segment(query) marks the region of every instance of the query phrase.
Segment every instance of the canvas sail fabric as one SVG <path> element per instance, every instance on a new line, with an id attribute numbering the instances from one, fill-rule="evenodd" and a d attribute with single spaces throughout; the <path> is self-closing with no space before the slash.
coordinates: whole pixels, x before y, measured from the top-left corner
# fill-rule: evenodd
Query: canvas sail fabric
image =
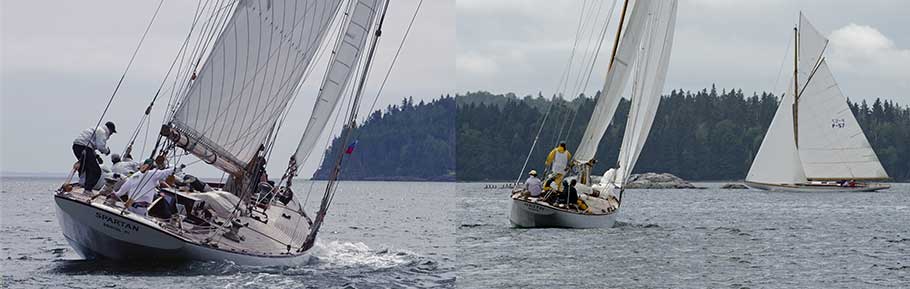
<path id="1" fill-rule="evenodd" d="M 657 1 L 653 3 L 647 17 L 645 37 L 642 41 L 640 54 L 636 63 L 636 73 L 633 81 L 631 101 L 632 101 L 618 160 L 619 164 L 614 183 L 622 186 L 630 175 L 638 159 L 647 138 L 656 115 L 665 81 L 673 43 L 677 10 L 677 1 Z"/>
<path id="2" fill-rule="evenodd" d="M 344 33 L 336 44 L 330 66 L 323 81 L 320 91 L 294 157 L 298 165 L 308 158 L 313 151 L 319 136 L 323 133 L 332 113 L 335 109 L 351 78 L 363 50 L 370 35 L 370 28 L 378 12 L 380 0 L 358 0 L 354 5 L 344 29 Z"/>
<path id="3" fill-rule="evenodd" d="M 799 145 L 798 150 L 807 179 L 884 179 L 888 177 L 847 103 L 847 99 L 842 93 L 826 63 L 823 59 L 815 74 L 805 88 L 799 100 Z"/>
<path id="4" fill-rule="evenodd" d="M 340 5 L 340 0 L 279 1 L 262 0 L 245 0 L 237 2 L 232 16 L 213 45 L 198 76 L 182 99 L 170 124 L 190 139 L 217 155 L 218 162 L 213 164 L 230 173 L 240 173 L 246 164 L 252 160 L 260 146 L 266 142 L 280 114 L 286 107 L 322 41 Z M 187 149 L 198 156 L 200 151 Z M 199 156 L 206 159 L 212 156 Z"/>
<path id="5" fill-rule="evenodd" d="M 794 100 L 793 82 L 791 78 L 789 89 L 783 96 L 768 130 L 747 174 L 746 181 L 758 183 L 773 184 L 790 184 L 805 183 L 807 179 L 800 159 L 800 155 L 796 147 L 793 125 L 793 104 Z"/>
<path id="6" fill-rule="evenodd" d="M 612 65 L 609 69 L 602 93 L 596 104 L 578 148 L 573 156 L 576 162 L 586 163 L 593 159 L 601 140 L 613 117 L 631 73 L 631 66 L 636 59 L 640 42 L 649 11 L 653 4 L 654 0 L 640 0 L 635 2 L 629 21 L 624 31 L 616 54 L 612 60 Z"/>
<path id="7" fill-rule="evenodd" d="M 809 82 L 813 72 L 822 56 L 827 45 L 828 41 L 808 20 L 801 12 L 800 14 L 798 36 L 798 67 L 797 72 L 799 83 L 800 97 L 804 90 L 803 88 Z"/>

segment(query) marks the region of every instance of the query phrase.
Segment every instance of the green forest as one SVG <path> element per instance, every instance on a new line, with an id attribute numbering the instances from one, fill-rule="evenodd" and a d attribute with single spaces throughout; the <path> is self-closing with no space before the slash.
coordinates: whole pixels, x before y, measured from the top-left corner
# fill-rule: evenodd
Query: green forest
<path id="1" fill-rule="evenodd" d="M 778 98 L 769 92 L 747 96 L 740 90 L 718 90 L 714 86 L 698 91 L 673 90 L 669 95 L 663 96 L 650 134 L 634 172 L 668 172 L 689 180 L 740 180 L 744 178 L 778 106 Z M 552 109 L 529 161 L 528 168 L 542 170 L 546 154 L 561 140 L 565 140 L 571 152 L 577 147 L 594 107 L 595 99 L 584 95 L 570 100 L 559 98 L 551 100 L 542 96 L 518 98 L 514 94 L 496 95 L 482 91 L 456 95 L 457 111 L 457 147 L 456 166 L 458 181 L 503 180 L 514 180 L 524 175 L 520 170 L 527 156 L 547 109 L 552 105 Z M 877 99 L 870 104 L 865 101 L 849 104 L 884 167 L 893 180 L 910 180 L 910 135 L 910 108 L 888 101 Z M 616 161 L 630 103 L 623 99 L 597 151 L 598 164 L 594 171 L 603 171 Z"/>
<path id="2" fill-rule="evenodd" d="M 376 110 L 354 129 L 353 139 L 358 142 L 352 154 L 344 159 L 343 170 L 340 178 L 348 180 L 397 180 L 420 181 L 455 181 L 455 99 L 447 95 L 429 102 L 421 101 L 415 104 L 413 98 L 403 99 L 400 105 L 390 105 L 384 111 Z M 328 150 L 319 169 L 314 174 L 313 179 L 326 179 L 334 163 L 338 150 L 346 149 L 351 144 L 340 144 L 341 140 L 336 136 Z"/>

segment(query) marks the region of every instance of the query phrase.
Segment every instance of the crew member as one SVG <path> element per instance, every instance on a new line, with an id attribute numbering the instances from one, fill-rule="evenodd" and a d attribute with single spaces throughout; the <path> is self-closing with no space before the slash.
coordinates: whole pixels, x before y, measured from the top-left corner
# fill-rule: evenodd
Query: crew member
<path id="1" fill-rule="evenodd" d="M 555 174 L 554 180 L 557 185 L 557 191 L 563 192 L 562 183 L 563 177 L 567 174 L 569 167 L 569 161 L 573 155 L 566 149 L 566 144 L 563 140 L 559 145 L 550 152 L 546 160 L 546 165 L 551 166 L 552 164 L 551 171 Z"/>
<path id="2" fill-rule="evenodd" d="M 102 126 L 95 128 L 88 128 L 82 131 L 75 139 L 72 146 L 73 152 L 79 163 L 79 172 L 80 176 L 85 178 L 83 185 L 86 193 L 90 193 L 99 180 L 102 172 L 99 162 L 103 162 L 94 151 L 97 150 L 103 154 L 107 155 L 111 152 L 106 143 L 112 134 L 117 133 L 113 122 L 108 121 Z"/>
<path id="3" fill-rule="evenodd" d="M 149 158 L 140 166 L 139 171 L 133 174 L 121 187 L 115 194 L 119 197 L 127 196 L 126 206 L 129 211 L 139 214 L 145 215 L 149 206 L 154 200 L 156 188 L 163 181 L 174 174 L 177 168 L 173 167 L 165 169 L 160 169 L 154 168 L 155 162 Z"/>
<path id="4" fill-rule="evenodd" d="M 532 170 L 529 172 L 529 176 L 525 182 L 526 189 L 530 194 L 531 197 L 539 197 L 542 191 L 542 185 L 541 181 L 537 176 L 536 170 Z"/>

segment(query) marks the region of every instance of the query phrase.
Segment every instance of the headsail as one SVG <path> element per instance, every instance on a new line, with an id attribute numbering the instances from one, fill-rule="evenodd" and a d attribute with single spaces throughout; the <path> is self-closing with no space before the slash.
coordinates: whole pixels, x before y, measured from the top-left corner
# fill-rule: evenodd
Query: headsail
<path id="1" fill-rule="evenodd" d="M 650 0 L 640 0 L 636 1 L 616 54 L 612 60 L 612 65 L 609 69 L 602 93 L 596 104 L 578 148 L 573 158 L 576 162 L 586 163 L 593 159 L 602 138 L 612 119 L 631 72 L 631 65 L 636 59 L 640 42 L 649 11 L 654 1 Z"/>
<path id="2" fill-rule="evenodd" d="M 636 72 L 632 88 L 631 105 L 618 160 L 619 165 L 617 169 L 615 184 L 624 184 L 635 165 L 648 136 L 661 99 L 661 94 L 665 81 L 674 37 L 677 6 L 677 1 L 656 1 L 652 3 L 647 18 L 646 38 L 642 40 L 640 54 L 636 63 Z"/>
<path id="3" fill-rule="evenodd" d="M 804 89 L 799 101 L 799 154 L 807 179 L 886 179 L 888 176 L 847 104 L 846 98 L 842 93 L 826 63 L 823 59 L 815 74 Z"/>
<path id="4" fill-rule="evenodd" d="M 800 93 L 800 97 L 804 90 L 803 87 L 810 81 L 810 77 L 815 68 L 822 56 L 827 45 L 828 41 L 808 20 L 801 12 L 799 18 L 798 54 L 798 76 Z"/>
<path id="5" fill-rule="evenodd" d="M 750 182 L 773 184 L 790 184 L 803 183 L 807 181 L 794 138 L 792 105 L 794 100 L 792 78 L 788 90 L 784 95 L 755 157 L 746 178 Z"/>
<path id="6" fill-rule="evenodd" d="M 238 2 L 231 18 L 215 42 L 200 72 L 179 105 L 171 121 L 172 127 L 188 140 L 184 145 L 186 150 L 233 174 L 241 173 L 270 135 L 280 114 L 286 107 L 314 56 L 340 6 L 340 0 L 275 1 L 267 0 L 243 0 Z"/>
<path id="7" fill-rule="evenodd" d="M 345 32 L 336 44 L 331 63 L 322 84 L 310 117 L 294 156 L 295 164 L 300 165 L 311 154 L 319 136 L 323 133 L 331 115 L 340 99 L 349 81 L 369 37 L 372 24 L 378 11 L 380 0 L 357 0 L 345 26 Z"/>

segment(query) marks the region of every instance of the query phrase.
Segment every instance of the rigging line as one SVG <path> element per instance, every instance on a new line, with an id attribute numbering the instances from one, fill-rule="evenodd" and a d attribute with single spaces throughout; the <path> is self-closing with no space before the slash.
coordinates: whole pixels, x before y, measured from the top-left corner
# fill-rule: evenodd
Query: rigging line
<path id="1" fill-rule="evenodd" d="M 544 117 L 542 120 L 537 133 L 535 137 L 531 147 L 517 179 L 515 183 L 517 185 L 520 181 L 523 175 L 528 163 L 530 158 L 539 139 L 540 134 L 541 134 L 547 119 L 552 109 L 556 97 L 557 96 L 553 95 L 554 101 L 551 101 L 550 105 L 549 105 Z"/>
<path id="2" fill-rule="evenodd" d="M 573 63 L 575 53 L 577 48 L 581 33 L 582 28 L 584 23 L 585 23 L 584 18 L 585 12 L 589 9 L 586 9 L 589 1 L 585 0 L 581 8 L 581 14 L 579 18 L 578 16 L 578 21 L 572 49 L 568 59 L 562 75 L 559 80 L 554 93 L 559 94 L 563 84 L 568 81 L 568 75 L 570 70 Z"/>
<path id="3" fill-rule="evenodd" d="M 589 16 L 591 17 L 585 22 L 590 22 L 590 32 L 594 36 L 587 37 L 583 52 L 581 56 L 582 58 L 578 65 L 581 66 L 574 80 L 574 85 L 571 91 L 569 91 L 568 83 L 566 83 L 566 88 L 567 94 L 575 98 L 578 94 L 579 88 L 584 79 L 583 77 L 586 64 L 590 56 L 591 46 L 595 44 L 594 41 L 596 34 L 594 34 L 596 31 L 598 17 L 600 14 L 603 6 L 603 2 L 599 1 L 596 7 Z M 612 7 L 615 6 L 615 1 L 608 6 Z"/>
<path id="4" fill-rule="evenodd" d="M 126 76 L 147 35 L 157 16 L 164 1 L 165 0 L 161 0 L 158 5 L 150 21 L 140 39 L 128 63 L 115 88 L 95 126 L 92 127 L 92 133 L 90 139 L 94 141 L 97 130 L 97 128 L 103 120 L 113 101 Z"/>
<path id="5" fill-rule="evenodd" d="M 608 13 L 608 17 L 602 29 L 600 38 L 599 38 L 597 47 L 595 51 L 583 86 L 581 89 L 581 93 L 587 90 L 590 79 L 593 73 L 593 69 L 596 63 L 601 51 L 602 45 L 606 35 L 607 29 L 609 25 L 612 21 L 613 12 L 615 11 L 615 0 L 613 5 L 611 5 L 610 12 Z M 569 139 L 572 131 L 572 127 L 574 123 L 577 118 L 577 113 L 581 106 L 581 102 L 579 102 L 576 107 L 576 109 L 572 112 L 571 121 L 569 125 L 569 129 L 566 136 L 566 139 Z"/>
<path id="6" fill-rule="evenodd" d="M 787 37 L 788 39 L 788 43 L 785 50 L 785 57 L 782 59 L 778 74 L 776 78 L 775 77 L 774 87 L 773 85 L 772 89 L 777 92 L 780 85 L 781 76 L 783 75 L 783 71 L 788 59 L 787 57 L 790 53 L 790 47 L 793 43 L 793 38 L 791 37 Z M 782 93 L 778 95 L 782 95 L 784 93 Z"/>
<path id="7" fill-rule="evenodd" d="M 201 29 L 196 37 L 196 43 L 192 50 L 188 50 L 181 59 L 181 68 L 174 79 L 173 88 L 169 102 L 168 109 L 166 113 L 165 119 L 170 119 L 176 111 L 176 107 L 185 92 L 193 81 L 192 76 L 194 69 L 193 61 L 197 56 L 202 48 L 202 42 L 212 29 L 220 14 L 217 7 L 220 6 L 221 0 L 218 0 L 218 3 L 214 3 L 211 13 L 203 24 Z M 209 0 L 206 0 L 204 7 L 208 6 Z M 202 19 L 203 12 L 201 12 L 198 19 Z"/>
<path id="8" fill-rule="evenodd" d="M 396 52 L 379 88 L 368 112 L 368 113 L 372 113 L 373 109 L 374 109 L 380 95 L 396 63 L 400 53 L 401 52 L 411 30 L 413 24 L 420 10 L 423 0 L 419 0 L 418 4 L 413 13 L 404 35 L 401 40 L 398 47 Z"/>

